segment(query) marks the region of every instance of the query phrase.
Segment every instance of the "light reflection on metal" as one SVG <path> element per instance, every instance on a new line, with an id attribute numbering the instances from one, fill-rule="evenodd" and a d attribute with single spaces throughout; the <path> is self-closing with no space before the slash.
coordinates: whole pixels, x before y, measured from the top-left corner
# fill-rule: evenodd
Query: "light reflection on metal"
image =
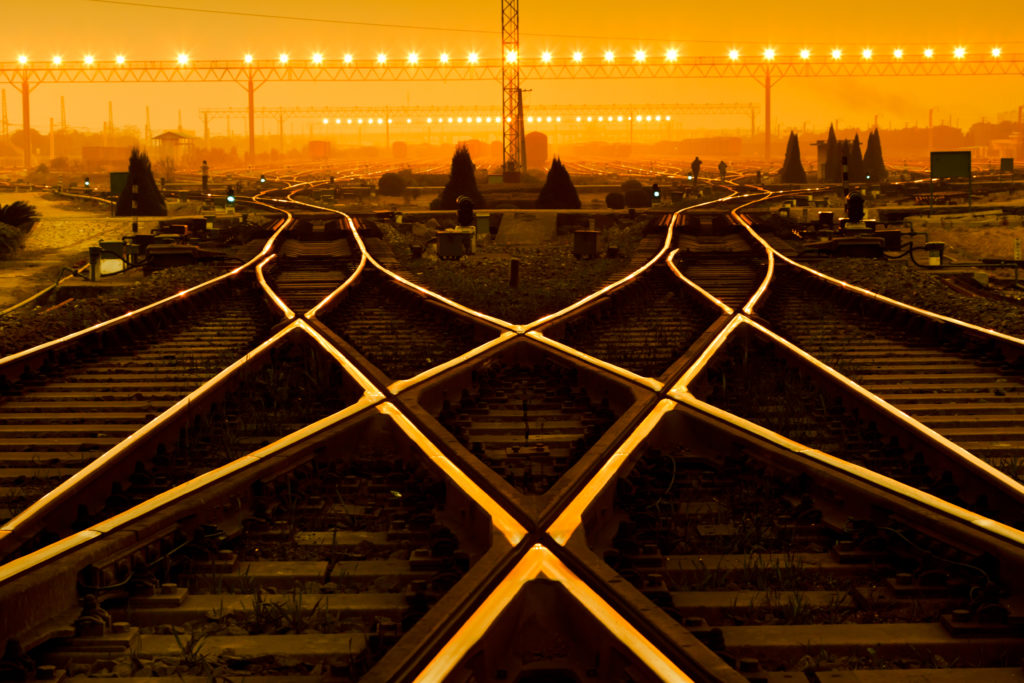
<path id="1" fill-rule="evenodd" d="M 535 544 L 441 649 L 422 672 L 414 679 L 415 683 L 431 683 L 445 679 L 488 630 L 526 584 L 538 578 L 547 578 L 558 582 L 602 625 L 660 679 L 677 683 L 689 683 L 693 681 L 586 583 L 577 576 L 548 549 L 540 544 Z"/>
<path id="2" fill-rule="evenodd" d="M 560 310 L 542 317 L 525 326 L 526 331 L 535 329 L 555 319 L 565 316 L 590 302 L 607 294 L 633 280 L 660 260 L 667 251 L 673 240 L 673 229 L 679 217 L 685 210 L 680 210 L 673 214 L 668 226 L 664 243 L 658 252 L 646 263 L 635 271 L 566 307 Z"/>
<path id="3" fill-rule="evenodd" d="M 264 292 L 281 311 L 287 321 L 293 319 L 297 316 L 284 301 L 278 295 L 270 285 L 266 279 L 264 273 L 264 268 L 276 258 L 277 254 L 271 254 L 258 264 L 256 268 L 256 272 L 259 283 Z"/>
<path id="4" fill-rule="evenodd" d="M 111 327 L 126 319 L 154 310 L 165 305 L 174 300 L 183 298 L 181 294 L 190 295 L 199 292 L 239 273 L 252 265 L 265 255 L 273 241 L 288 224 L 288 220 L 284 221 L 261 251 L 248 262 L 224 274 L 195 286 L 187 290 L 169 296 L 161 300 L 132 311 L 128 311 L 120 316 L 101 322 L 59 338 L 45 342 L 34 347 L 0 358 L 0 370 L 4 365 L 18 362 L 34 354 L 43 352 L 47 349 L 56 348 L 73 340 L 104 328 Z"/>
<path id="5" fill-rule="evenodd" d="M 688 392 L 689 385 L 703 370 L 707 363 L 725 343 L 732 334 L 734 330 L 738 328 L 742 322 L 742 316 L 735 315 L 704 350 L 696 360 L 684 373 L 668 393 L 668 395 L 677 398 L 681 394 Z"/>
<path id="6" fill-rule="evenodd" d="M 389 392 L 396 395 L 411 387 L 417 386 L 453 368 L 470 361 L 496 347 L 503 345 L 519 335 L 510 330 L 505 330 L 496 337 L 470 350 L 463 354 L 438 365 L 432 367 L 410 378 L 395 381 L 387 387 Z"/>
<path id="7" fill-rule="evenodd" d="M 919 308 L 843 281 L 815 270 L 790 258 L 775 250 L 754 231 L 750 223 L 744 217 L 737 215 L 750 234 L 767 248 L 774 258 L 778 258 L 795 267 L 850 291 L 856 292 L 862 295 L 934 320 L 952 324 L 1006 341 L 1018 346 L 1024 350 L 1024 339 L 1012 336 L 989 328 L 984 328 L 974 324 Z"/>
<path id="8" fill-rule="evenodd" d="M 502 328 L 518 332 L 522 330 L 523 326 L 513 324 L 482 312 L 477 311 L 415 283 L 408 280 L 388 269 L 378 262 L 367 252 L 368 259 L 374 266 L 392 278 L 427 296 L 454 308 L 472 317 L 487 321 Z"/>
<path id="9" fill-rule="evenodd" d="M 364 396 L 355 403 L 340 411 L 301 428 L 268 445 L 162 492 L 143 502 L 96 524 L 91 527 L 10 562 L 0 566 L 0 584 L 13 578 L 22 572 L 32 570 L 37 564 L 69 552 L 95 538 L 112 533 L 150 515 L 156 510 L 186 497 L 201 489 L 266 458 L 276 456 L 278 452 L 324 430 L 347 420 L 364 411 L 372 408 L 380 400 Z M 0 542 L 11 533 L 10 525 L 16 520 L 12 520 L 0 530 Z M 294 330 L 291 326 L 281 332 L 285 334 Z"/>
<path id="10" fill-rule="evenodd" d="M 304 319 L 298 318 L 294 324 L 311 336 L 321 348 L 334 358 L 364 391 L 366 395 L 375 398 L 382 398 L 383 394 L 379 390 L 355 365 L 351 360 L 325 338 Z"/>
<path id="11" fill-rule="evenodd" d="M 731 315 L 735 312 L 732 308 L 688 278 L 679 270 L 675 263 L 675 257 L 679 251 L 678 247 L 666 256 L 666 262 L 671 271 L 680 279 L 686 283 L 721 310 L 726 315 Z"/>
<path id="12" fill-rule="evenodd" d="M 660 392 L 664 385 L 655 378 L 639 375 L 629 370 L 587 354 L 575 348 L 546 336 L 540 330 L 532 330 L 524 334 L 526 336 L 572 357 L 577 360 L 597 367 L 607 372 L 615 375 L 629 382 L 639 385 L 656 392 Z"/>
<path id="13" fill-rule="evenodd" d="M 516 546 L 526 536 L 526 529 L 506 510 L 488 495 L 449 458 L 393 404 L 389 402 L 377 406 L 377 410 L 393 419 L 398 426 L 414 444 L 452 480 L 464 493 L 475 501 L 491 518 L 492 524 L 506 539 L 511 546 Z"/>
<path id="14" fill-rule="evenodd" d="M 981 470 L 982 476 L 996 479 L 999 485 L 1010 490 L 1010 495 L 1024 500 L 1024 484 L 994 467 L 987 462 L 886 401 L 773 331 L 750 319 L 743 317 L 743 322 L 788 350 L 861 397 L 912 431 L 920 433 L 938 446 L 940 450 L 952 453 L 954 457 L 967 463 L 968 468 Z"/>
<path id="15" fill-rule="evenodd" d="M 175 404 L 44 495 L 14 518 L 6 523 L 0 530 L 13 533 L 36 518 L 46 519 L 50 509 L 64 499 L 77 493 L 80 488 L 87 487 L 106 470 L 114 466 L 135 448 L 146 437 L 178 418 L 179 414 L 188 411 L 190 406 L 206 399 L 208 395 L 221 390 L 235 373 L 244 366 L 251 364 L 289 335 L 298 333 L 301 326 L 297 322 L 287 326 L 205 382 L 197 389 L 179 400 Z M 368 400 L 376 401 L 382 398 L 379 392 L 369 391 L 361 384 Z M 308 426 L 297 432 L 306 435 L 313 426 Z M 358 376 L 352 375 L 358 382 Z"/>
<path id="16" fill-rule="evenodd" d="M 833 470 L 839 471 L 867 483 L 880 490 L 920 504 L 925 507 L 1006 540 L 1020 548 L 1024 548 L 1024 532 L 948 502 L 931 494 L 851 462 L 801 444 L 771 430 L 696 398 L 687 392 L 676 398 L 679 402 L 724 424 L 742 431 L 800 457 L 817 462 Z"/>
<path id="17" fill-rule="evenodd" d="M 593 477 L 547 529 L 547 533 L 560 545 L 565 545 L 582 523 L 582 515 L 634 451 L 647 437 L 662 418 L 676 408 L 676 403 L 669 399 L 662 399 L 647 415 L 640 424 L 612 454 Z"/>

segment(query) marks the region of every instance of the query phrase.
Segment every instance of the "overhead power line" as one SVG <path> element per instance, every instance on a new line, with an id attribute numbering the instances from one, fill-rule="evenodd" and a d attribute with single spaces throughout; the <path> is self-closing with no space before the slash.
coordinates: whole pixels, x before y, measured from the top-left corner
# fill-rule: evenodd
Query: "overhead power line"
<path id="1" fill-rule="evenodd" d="M 367 27 L 411 30 L 471 33 L 489 35 L 498 35 L 501 31 L 445 26 L 431 26 L 359 21 L 313 17 L 309 17 L 217 9 L 185 7 L 181 6 L 140 2 L 129 0 L 88 0 L 89 2 L 152 9 L 256 18 L 265 19 L 296 21 Z M 622 36 L 521 32 L 523 36 L 601 40 L 660 40 L 664 37 L 646 36 Z M 719 43 L 722 41 L 704 40 L 687 40 L 686 43 Z"/>

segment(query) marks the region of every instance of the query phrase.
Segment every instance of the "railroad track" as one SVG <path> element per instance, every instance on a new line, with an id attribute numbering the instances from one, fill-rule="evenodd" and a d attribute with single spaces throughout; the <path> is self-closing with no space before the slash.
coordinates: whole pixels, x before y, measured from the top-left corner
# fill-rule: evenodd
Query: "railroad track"
<path id="1" fill-rule="evenodd" d="M 258 258 L 257 278 L 283 320 L 266 340 L 160 421 L 160 449 L 140 431 L 107 468 L 122 477 L 88 492 L 68 485 L 0 531 L 0 634 L 12 634 L 21 646 L 0 661 L 0 671 L 157 677 L 252 675 L 303 680 L 1017 680 L 1023 653 L 1021 489 L 927 417 L 956 412 L 937 391 L 918 421 L 896 410 L 869 390 L 874 348 L 816 343 L 830 334 L 847 338 L 889 304 L 850 293 L 820 295 L 823 312 L 809 313 L 805 294 L 834 287 L 771 254 L 736 209 L 772 194 L 721 199 L 676 215 L 649 241 L 632 274 L 533 324 L 514 326 L 433 295 L 387 269 L 393 264 L 370 231 L 364 240 L 356 223 L 303 202 L 273 205 L 305 216 Z M 900 307 L 876 333 L 889 352 L 941 330 L 958 348 L 923 345 L 957 371 L 981 383 L 1012 377 L 1019 342 Z M 882 356 L 898 374 L 924 353 Z"/>
<path id="2" fill-rule="evenodd" d="M 5 523 L 25 507 L 185 396 L 265 338 L 272 320 L 261 301 L 250 273 L 213 287 L 203 296 L 190 297 L 188 303 L 163 307 L 128 329 L 117 329 L 60 357 L 48 357 L 36 371 L 7 382 L 0 405 L 0 517 Z M 17 366 L 15 357 L 3 365 Z"/>
<path id="3" fill-rule="evenodd" d="M 358 249 L 349 240 L 344 238 L 337 220 L 330 220 L 323 230 L 293 231 L 295 237 L 282 241 L 270 278 L 271 286 L 290 308 L 298 312 L 308 311 L 341 285 L 352 274 L 358 261 Z"/>
<path id="4" fill-rule="evenodd" d="M 464 315 L 456 309 L 430 298 L 370 266 L 353 285 L 316 315 L 326 329 L 325 333 L 356 358 L 371 372 L 378 372 L 392 379 L 408 378 L 462 354 L 496 336 L 500 329 Z"/>
<path id="5" fill-rule="evenodd" d="M 729 221 L 727 215 L 720 212 L 703 215 L 696 213 L 688 217 L 687 230 L 677 241 L 678 248 L 673 261 L 682 275 L 734 310 L 740 310 L 760 285 L 766 274 L 767 256 L 763 248 L 752 241 L 742 228 Z"/>
<path id="6" fill-rule="evenodd" d="M 833 285 L 788 266 L 782 266 L 762 314 L 776 330 L 811 353 L 825 360 L 861 385 L 969 451 L 1016 477 L 1024 463 L 1024 421 L 1019 414 L 1024 403 L 1024 378 L 1014 354 L 994 340 L 962 332 L 940 322 L 917 318 L 911 314 L 872 304 L 859 295 L 845 296 Z"/>
<path id="7" fill-rule="evenodd" d="M 656 265 L 626 287 L 596 301 L 561 324 L 544 327 L 545 334 L 599 359 L 643 376 L 661 377 L 722 312 L 693 290 L 665 265 Z"/>

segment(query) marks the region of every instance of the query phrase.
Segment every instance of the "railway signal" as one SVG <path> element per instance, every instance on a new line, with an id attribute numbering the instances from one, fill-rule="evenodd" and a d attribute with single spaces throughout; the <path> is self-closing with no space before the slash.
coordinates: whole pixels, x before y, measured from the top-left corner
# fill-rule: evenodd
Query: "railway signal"
<path id="1" fill-rule="evenodd" d="M 262 185 L 266 183 L 266 179 L 265 175 L 261 174 L 259 179 L 259 183 Z"/>
<path id="2" fill-rule="evenodd" d="M 235 192 L 233 186 L 228 186 L 227 191 L 226 200 L 229 205 L 234 204 L 235 200 Z"/>
<path id="3" fill-rule="evenodd" d="M 84 185 L 86 189 L 89 189 L 91 185 L 89 177 L 85 177 L 84 181 Z"/>
<path id="4" fill-rule="evenodd" d="M 660 203 L 661 192 L 658 184 L 654 183 L 652 186 L 652 191 L 653 199 L 654 203 Z"/>

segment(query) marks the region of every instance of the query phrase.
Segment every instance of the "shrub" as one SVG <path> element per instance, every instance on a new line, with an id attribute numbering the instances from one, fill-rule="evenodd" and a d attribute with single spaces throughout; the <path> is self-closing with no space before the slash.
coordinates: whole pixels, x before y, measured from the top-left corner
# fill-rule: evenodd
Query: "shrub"
<path id="1" fill-rule="evenodd" d="M 456 149 L 452 158 L 450 176 L 441 194 L 437 200 L 437 209 L 452 210 L 457 209 L 457 201 L 460 196 L 468 196 L 476 208 L 484 208 L 485 204 L 484 200 L 478 189 L 475 175 L 476 169 L 467 147 L 461 146 Z M 431 202 L 431 208 L 435 209 L 435 202 Z"/>
<path id="2" fill-rule="evenodd" d="M 638 180 L 634 179 L 630 179 L 625 181 L 621 184 L 621 188 L 623 192 L 635 189 L 643 189 L 643 184 Z"/>
<path id="3" fill-rule="evenodd" d="M 20 228 L 27 233 L 33 223 L 41 217 L 35 207 L 23 201 L 16 201 L 7 205 L 0 205 L 0 222 L 14 227 Z"/>
<path id="4" fill-rule="evenodd" d="M 402 196 L 406 188 L 407 184 L 407 180 L 397 173 L 389 172 L 382 175 L 378 182 L 378 194 L 386 196 Z"/>
<path id="5" fill-rule="evenodd" d="M 864 156 L 864 163 L 866 175 L 866 179 L 876 182 L 884 182 L 887 178 L 888 173 L 885 166 L 882 154 L 879 131 L 878 133 L 877 127 L 869 136 L 866 149 Z"/>
<path id="6" fill-rule="evenodd" d="M 155 181 L 148 155 L 133 147 L 129 161 L 128 178 L 124 189 L 118 199 L 116 209 L 116 216 L 129 216 L 133 215 L 148 216 L 167 216 L 166 204 Z M 137 186 L 138 190 L 135 197 L 137 208 L 133 210 L 132 205 L 132 186 Z"/>
<path id="7" fill-rule="evenodd" d="M 807 182 L 806 174 L 802 166 L 800 155 L 798 137 L 792 130 L 787 145 L 785 159 L 780 174 L 780 182 L 787 183 L 797 183 L 802 184 Z"/>
<path id="8" fill-rule="evenodd" d="M 625 205 L 630 208 L 647 208 L 652 206 L 652 195 L 650 190 L 641 187 L 627 190 L 624 195 Z"/>
<path id="9" fill-rule="evenodd" d="M 625 209 L 625 195 L 621 192 L 609 192 L 606 196 L 605 201 L 607 208 L 612 209 Z"/>
<path id="10" fill-rule="evenodd" d="M 0 259 L 9 256 L 20 250 L 23 245 L 27 233 L 20 228 L 4 223 L 0 222 Z"/>
<path id="11" fill-rule="evenodd" d="M 559 158 L 555 157 L 550 168 L 544 185 L 541 190 L 536 203 L 537 208 L 546 209 L 579 209 L 581 204 L 578 194 L 567 171 Z"/>

